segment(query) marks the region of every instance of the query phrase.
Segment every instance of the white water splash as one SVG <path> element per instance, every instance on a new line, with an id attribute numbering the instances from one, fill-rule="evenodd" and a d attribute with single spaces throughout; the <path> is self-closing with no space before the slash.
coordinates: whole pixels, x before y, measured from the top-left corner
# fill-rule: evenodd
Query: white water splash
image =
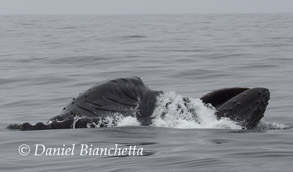
<path id="1" fill-rule="evenodd" d="M 137 119 L 136 117 L 128 116 L 126 117 L 124 117 L 120 118 L 120 119 L 117 124 L 117 126 L 140 126 L 141 124 Z"/>
<path id="2" fill-rule="evenodd" d="M 289 129 L 293 128 L 293 124 L 287 124 L 271 123 L 263 121 L 260 121 L 256 127 L 256 130 L 276 130 Z"/>
<path id="3" fill-rule="evenodd" d="M 137 119 L 136 117 L 130 116 L 125 116 L 119 113 L 116 113 L 112 115 L 114 116 L 109 116 L 102 118 L 97 122 L 91 122 L 87 123 L 87 128 L 100 128 L 102 124 L 103 127 L 107 127 L 124 126 L 140 126 L 141 124 Z"/>
<path id="4" fill-rule="evenodd" d="M 73 121 L 72 128 L 75 129 L 76 124 L 78 121 L 79 120 L 83 118 L 78 115 L 74 117 Z"/>
<path id="5" fill-rule="evenodd" d="M 160 127 L 183 128 L 206 128 L 229 129 L 241 129 L 241 126 L 237 125 L 237 123 L 227 118 L 222 118 L 218 120 L 215 114 L 216 110 L 212 107 L 204 104 L 200 99 L 196 98 L 188 98 L 188 101 L 184 101 L 184 98 L 180 95 L 179 95 L 174 92 L 165 92 L 157 97 L 156 108 L 154 109 L 153 116 L 154 118 L 152 122 L 154 127 Z"/>

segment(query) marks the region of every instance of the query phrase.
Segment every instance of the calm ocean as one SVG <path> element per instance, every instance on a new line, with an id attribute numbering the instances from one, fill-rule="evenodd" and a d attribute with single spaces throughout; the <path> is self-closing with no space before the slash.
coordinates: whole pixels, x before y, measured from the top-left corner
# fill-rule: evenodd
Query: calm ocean
<path id="1" fill-rule="evenodd" d="M 293 14 L 257 14 L 197 15 L 110 15 L 26 16 L 0 16 L 0 159 L 0 171 L 116 171 L 167 171 L 217 171 L 230 172 L 239 171 L 261 172 L 292 171 L 293 167 L 293 114 Z M 32 131 L 13 131 L 5 128 L 9 123 L 38 122 L 45 122 L 50 118 L 59 114 L 64 106 L 74 97 L 99 82 L 110 79 L 129 76 L 139 76 L 151 88 L 155 90 L 175 91 L 177 94 L 190 97 L 199 97 L 213 90 L 228 87 L 265 87 L 271 90 L 271 99 L 261 125 L 256 130 L 246 131 L 224 127 L 224 129 L 202 126 L 203 129 L 196 127 L 150 127 L 134 126 L 93 129 L 75 129 Z M 63 147 L 68 148 L 74 144 L 78 150 L 81 144 L 93 145 L 93 147 L 112 147 L 118 144 L 121 148 L 133 145 L 144 149 L 143 156 L 81 156 L 76 154 L 72 156 L 34 156 L 36 144 L 42 144 L 48 147 Z M 19 147 L 22 143 L 31 147 L 31 153 L 26 156 L 19 155 Z"/>

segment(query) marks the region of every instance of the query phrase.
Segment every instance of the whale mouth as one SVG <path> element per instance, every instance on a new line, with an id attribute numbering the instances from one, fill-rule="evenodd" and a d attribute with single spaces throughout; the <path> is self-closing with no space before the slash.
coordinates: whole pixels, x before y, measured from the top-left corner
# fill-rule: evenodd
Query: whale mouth
<path id="1" fill-rule="evenodd" d="M 152 115 L 152 122 L 151 126 L 158 127 L 179 128 L 184 129 L 188 128 L 193 129 L 191 128 L 206 129 L 241 129 L 242 127 L 236 122 L 224 117 L 219 119 L 216 115 L 216 109 L 212 106 L 203 102 L 198 98 L 187 98 L 177 94 L 174 92 L 164 92 L 157 97 L 156 107 L 155 108 Z"/>

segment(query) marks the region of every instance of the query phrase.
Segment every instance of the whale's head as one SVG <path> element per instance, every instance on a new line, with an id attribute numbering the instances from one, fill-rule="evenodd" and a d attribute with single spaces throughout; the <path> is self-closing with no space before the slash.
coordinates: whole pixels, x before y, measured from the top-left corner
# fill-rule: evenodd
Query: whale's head
<path id="1" fill-rule="evenodd" d="M 251 89 L 247 88 L 243 89 L 235 88 L 230 89 L 233 94 L 230 93 L 230 97 L 223 99 L 223 97 L 229 93 L 229 89 L 223 89 L 220 95 L 221 90 L 217 91 L 216 90 L 217 94 L 210 94 L 209 100 L 212 102 L 216 100 L 226 100 L 224 101 L 216 101 L 218 102 L 215 106 L 217 110 L 216 116 L 219 118 L 225 117 L 237 122 L 241 126 L 246 129 L 251 129 L 255 127 L 264 115 L 268 102 L 270 98 L 270 91 L 266 88 L 253 88 Z M 207 101 L 203 96 L 203 102 Z M 238 92 L 234 90 L 238 90 Z"/>

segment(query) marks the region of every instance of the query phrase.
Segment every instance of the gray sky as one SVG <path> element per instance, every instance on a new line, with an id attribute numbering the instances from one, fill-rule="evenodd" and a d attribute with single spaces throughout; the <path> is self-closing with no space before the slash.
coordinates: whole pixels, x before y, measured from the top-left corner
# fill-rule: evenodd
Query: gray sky
<path id="1" fill-rule="evenodd" d="M 0 14 L 139 14 L 182 13 L 293 13 L 293 0 L 0 0 Z"/>

